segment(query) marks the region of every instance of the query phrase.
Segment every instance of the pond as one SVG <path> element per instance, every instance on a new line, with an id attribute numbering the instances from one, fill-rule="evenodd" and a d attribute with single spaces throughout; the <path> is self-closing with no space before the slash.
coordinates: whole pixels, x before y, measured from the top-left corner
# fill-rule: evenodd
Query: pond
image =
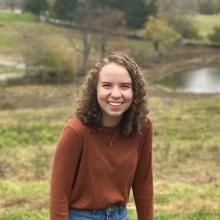
<path id="1" fill-rule="evenodd" d="M 184 92 L 201 93 L 220 93 L 220 69 L 218 68 L 201 68 L 203 69 L 192 70 L 174 73 L 158 81 L 157 83 L 162 85 L 170 89 L 171 89 Z"/>

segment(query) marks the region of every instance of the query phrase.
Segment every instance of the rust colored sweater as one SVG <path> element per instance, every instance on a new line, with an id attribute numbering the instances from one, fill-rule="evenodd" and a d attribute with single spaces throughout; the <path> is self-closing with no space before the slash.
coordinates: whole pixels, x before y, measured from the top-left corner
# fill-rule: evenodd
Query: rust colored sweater
<path id="1" fill-rule="evenodd" d="M 126 204 L 129 199 L 129 193 L 132 187 L 138 216 L 138 220 L 153 220 L 153 190 L 152 167 L 152 123 L 148 118 L 146 127 L 143 131 L 143 135 L 135 135 L 131 137 L 126 137 L 118 133 L 116 127 L 103 127 L 97 132 L 93 132 L 76 117 L 74 117 L 66 124 L 61 133 L 56 149 L 53 162 L 51 182 L 50 203 L 50 220 L 69 220 L 69 208 L 88 209 L 96 209 L 105 208 L 113 204 L 118 203 Z"/>

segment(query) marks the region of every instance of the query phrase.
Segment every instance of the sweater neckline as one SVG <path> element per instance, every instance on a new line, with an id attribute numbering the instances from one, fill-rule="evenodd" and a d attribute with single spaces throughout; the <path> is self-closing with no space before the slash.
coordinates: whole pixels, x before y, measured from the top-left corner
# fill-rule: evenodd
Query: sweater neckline
<path id="1" fill-rule="evenodd" d="M 106 126 L 103 126 L 103 124 L 100 128 L 101 131 L 110 132 L 114 132 L 118 130 L 120 126 L 119 123 L 118 125 L 110 127 Z"/>

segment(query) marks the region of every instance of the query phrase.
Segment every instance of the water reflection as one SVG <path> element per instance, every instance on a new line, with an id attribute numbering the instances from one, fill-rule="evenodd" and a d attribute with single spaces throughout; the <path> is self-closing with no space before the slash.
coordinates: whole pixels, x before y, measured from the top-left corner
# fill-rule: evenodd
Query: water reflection
<path id="1" fill-rule="evenodd" d="M 176 73 L 169 76 L 160 81 L 159 83 L 173 89 L 178 90 L 185 92 L 202 93 L 213 93 L 220 92 L 220 69 L 216 68 L 203 68 L 203 69 L 187 71 L 183 72 Z"/>

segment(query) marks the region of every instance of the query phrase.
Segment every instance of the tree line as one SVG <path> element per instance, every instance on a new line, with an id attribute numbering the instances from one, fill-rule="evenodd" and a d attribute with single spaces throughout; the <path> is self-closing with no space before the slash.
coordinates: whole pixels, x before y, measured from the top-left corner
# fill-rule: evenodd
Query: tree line
<path id="1" fill-rule="evenodd" d="M 121 1 L 115 0 L 54 0 L 53 2 L 46 0 L 26 0 L 24 6 L 24 11 L 29 11 L 37 15 L 39 15 L 49 10 L 51 16 L 59 19 L 64 20 L 79 22 L 85 18 L 89 12 L 88 10 L 92 11 L 95 9 L 104 10 L 107 8 L 112 11 L 116 10 L 124 13 L 126 24 L 127 27 L 133 29 L 141 28 L 149 16 L 156 15 L 157 11 L 157 0 L 129 0 L 129 2 L 126 0 L 119 0 Z"/>
<path id="2" fill-rule="evenodd" d="M 156 12 L 166 12 L 171 13 L 174 11 L 194 12 L 204 14 L 216 14 L 220 13 L 220 0 L 156 0 L 128 0 L 105 0 L 54 0 L 0 0 L 0 8 L 9 8 L 12 10 L 16 8 L 25 8 L 30 11 L 36 14 L 41 13 L 45 11 L 50 11 L 50 13 L 56 14 L 61 18 L 67 19 L 71 18 L 76 9 L 79 4 L 87 4 L 87 3 L 102 7 L 109 7 L 118 9 L 123 11 L 126 15 L 127 23 L 129 27 L 136 27 L 140 25 L 147 16 L 151 15 L 155 15 Z"/>

